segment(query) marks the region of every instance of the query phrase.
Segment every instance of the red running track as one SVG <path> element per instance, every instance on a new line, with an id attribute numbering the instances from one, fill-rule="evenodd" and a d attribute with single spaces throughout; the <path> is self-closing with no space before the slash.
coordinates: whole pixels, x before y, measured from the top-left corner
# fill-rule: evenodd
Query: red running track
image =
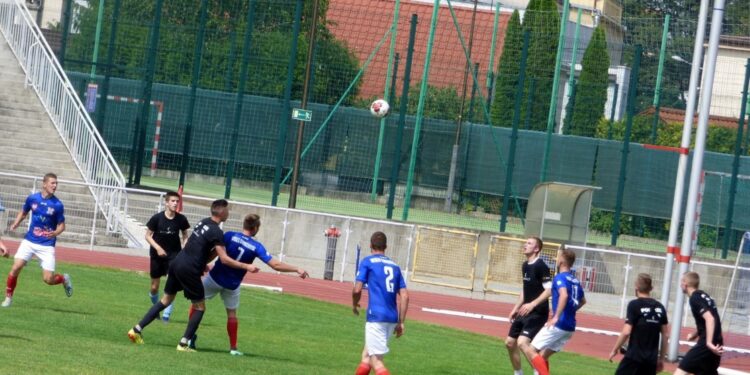
<path id="1" fill-rule="evenodd" d="M 490 320 L 440 314 L 423 311 L 423 308 L 448 310 L 501 317 L 507 317 L 512 307 L 510 303 L 493 302 L 426 292 L 410 291 L 410 304 L 409 319 L 446 326 L 504 339 L 509 327 L 509 323 Z M 302 280 L 295 276 L 279 274 L 272 272 L 262 272 L 246 276 L 245 282 L 259 285 L 283 288 L 284 292 L 323 301 L 331 302 L 349 306 L 351 302 L 351 283 L 313 279 Z M 149 262 L 144 249 L 143 256 L 135 256 L 99 251 L 92 251 L 66 247 L 57 247 L 57 257 L 59 261 L 129 270 L 148 271 Z M 578 331 L 566 346 L 564 350 L 603 359 L 607 359 L 616 337 Z M 579 314 L 578 325 L 582 327 L 619 332 L 623 323 L 621 319 L 584 313 L 588 306 Z M 750 372 L 750 357 L 746 355 L 734 355 L 727 353 L 722 360 L 722 367 L 743 371 Z M 733 347 L 750 348 L 750 337 L 733 334 L 725 334 L 725 344 Z M 19 243 L 5 240 L 13 254 Z M 673 364 L 666 364 L 666 370 L 672 371 L 677 367 Z M 680 352 L 688 350 L 688 346 L 681 346 Z M 682 337 L 686 335 L 689 330 L 684 330 Z"/>

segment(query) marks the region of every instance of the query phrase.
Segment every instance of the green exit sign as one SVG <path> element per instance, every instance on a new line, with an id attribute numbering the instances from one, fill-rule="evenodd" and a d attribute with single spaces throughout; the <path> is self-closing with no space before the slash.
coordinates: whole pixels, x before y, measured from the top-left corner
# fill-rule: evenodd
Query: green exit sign
<path id="1" fill-rule="evenodd" d="M 295 108 L 292 111 L 292 119 L 302 121 L 310 122 L 312 119 L 312 111 L 303 109 Z"/>

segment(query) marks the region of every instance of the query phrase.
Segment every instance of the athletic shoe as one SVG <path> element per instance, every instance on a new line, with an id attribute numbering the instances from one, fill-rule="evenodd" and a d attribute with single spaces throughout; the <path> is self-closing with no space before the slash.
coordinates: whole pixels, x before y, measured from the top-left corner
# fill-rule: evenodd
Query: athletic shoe
<path id="1" fill-rule="evenodd" d="M 144 341 L 141 333 L 137 332 L 133 329 L 132 328 L 127 332 L 128 337 L 133 343 L 138 344 L 144 344 Z"/>
<path id="2" fill-rule="evenodd" d="M 242 356 L 245 354 L 237 350 L 232 349 L 234 350 L 230 350 L 229 354 L 233 356 Z"/>
<path id="3" fill-rule="evenodd" d="M 196 349 L 197 334 L 194 334 L 192 338 L 189 340 L 188 341 L 188 347 L 192 349 Z"/>
<path id="4" fill-rule="evenodd" d="M 10 307 L 12 303 L 12 297 L 5 297 L 5 298 L 1 305 L 0 306 L 5 307 Z"/>
<path id="5" fill-rule="evenodd" d="M 176 350 L 180 352 L 196 352 L 196 350 L 186 345 L 178 344 Z"/>
<path id="6" fill-rule="evenodd" d="M 72 279 L 71 278 L 69 274 L 65 274 L 63 275 L 64 279 L 63 284 L 67 297 L 71 297 L 73 293 Z"/>
<path id="7" fill-rule="evenodd" d="M 170 316 L 168 315 L 162 315 L 162 319 L 161 319 L 164 323 L 168 323 L 170 318 Z"/>

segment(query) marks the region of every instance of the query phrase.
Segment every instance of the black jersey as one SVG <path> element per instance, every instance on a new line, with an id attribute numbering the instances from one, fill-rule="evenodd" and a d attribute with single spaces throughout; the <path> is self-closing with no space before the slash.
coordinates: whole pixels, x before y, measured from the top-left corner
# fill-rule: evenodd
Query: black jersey
<path id="1" fill-rule="evenodd" d="M 166 251 L 169 257 L 173 257 L 181 250 L 182 246 L 180 238 L 180 232 L 186 230 L 190 227 L 187 218 L 183 215 L 179 213 L 175 213 L 175 217 L 172 219 L 167 218 L 164 212 L 159 212 L 151 217 L 146 225 L 149 230 L 153 232 L 153 240 L 157 243 Z M 158 255 L 153 246 L 150 249 L 150 255 L 155 258 Z"/>
<path id="2" fill-rule="evenodd" d="M 217 223 L 210 218 L 205 218 L 196 224 L 184 248 L 178 255 L 173 262 L 171 266 L 181 270 L 190 271 L 198 273 L 202 273 L 209 259 L 211 253 L 217 245 L 223 246 L 223 232 Z"/>
<path id="3" fill-rule="evenodd" d="M 626 323 L 631 325 L 632 329 L 625 357 L 643 363 L 651 363 L 655 365 L 658 358 L 660 334 L 663 326 L 668 324 L 667 312 L 664 306 L 657 300 L 650 298 L 638 298 L 630 302 L 627 307 Z"/>
<path id="4" fill-rule="evenodd" d="M 714 301 L 708 294 L 701 290 L 695 290 L 689 298 L 689 302 L 691 310 L 696 322 L 696 326 L 699 336 L 697 344 L 706 344 L 706 322 L 702 315 L 707 311 L 711 313 L 715 321 L 715 327 L 712 340 L 712 343 L 716 345 L 723 345 L 723 339 L 720 318 Z"/>
<path id="5" fill-rule="evenodd" d="M 551 286 L 551 277 L 549 268 L 540 256 L 530 263 L 525 261 L 522 266 L 524 303 L 528 303 L 539 297 L 545 290 L 545 283 L 549 289 Z M 533 309 L 531 313 L 542 315 L 546 317 L 549 315 L 549 305 L 548 301 L 544 301 Z"/>

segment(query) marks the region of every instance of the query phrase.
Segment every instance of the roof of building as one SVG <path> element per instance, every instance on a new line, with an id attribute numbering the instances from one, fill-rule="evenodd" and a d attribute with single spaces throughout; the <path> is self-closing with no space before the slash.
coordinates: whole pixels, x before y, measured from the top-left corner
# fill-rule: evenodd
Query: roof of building
<path id="1" fill-rule="evenodd" d="M 660 108 L 659 117 L 663 122 L 670 123 L 683 123 L 685 116 L 685 110 L 666 107 Z M 727 128 L 736 129 L 738 124 L 739 119 L 730 117 L 713 115 L 709 117 L 709 125 L 714 126 L 718 126 Z M 654 115 L 655 107 L 650 107 L 638 114 L 640 115 Z M 697 127 L 698 121 L 698 114 L 694 114 L 693 127 Z"/>

